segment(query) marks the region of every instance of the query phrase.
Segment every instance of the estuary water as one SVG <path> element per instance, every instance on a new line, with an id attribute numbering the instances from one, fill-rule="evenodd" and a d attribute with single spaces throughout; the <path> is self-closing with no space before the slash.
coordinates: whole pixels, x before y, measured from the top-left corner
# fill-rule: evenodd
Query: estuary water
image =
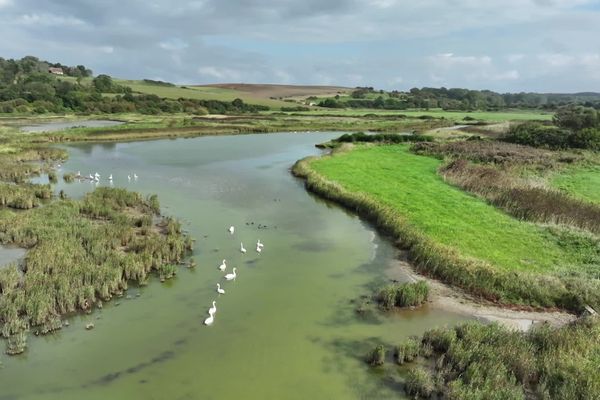
<path id="1" fill-rule="evenodd" d="M 386 281 L 385 276 L 397 253 L 392 244 L 355 216 L 306 192 L 301 181 L 294 178 L 288 170 L 297 159 L 320 152 L 313 145 L 330 139 L 340 133 L 287 134 L 283 133 L 103 144 L 80 144 L 67 147 L 71 155 L 60 172 L 101 173 L 100 185 L 108 185 L 107 175 L 113 174 L 113 185 L 159 196 L 163 213 L 181 219 L 185 229 L 197 240 L 194 247 L 195 269 L 180 268 L 177 277 L 162 284 L 155 278 L 145 288 L 130 287 L 127 296 L 112 301 L 90 315 L 69 317 L 70 326 L 50 336 L 29 338 L 27 351 L 19 357 L 0 356 L 0 399 L 383 399 L 399 397 L 397 386 L 381 376 L 390 373 L 373 371 L 362 360 L 375 343 L 393 344 L 434 327 L 455 324 L 466 317 L 426 308 L 386 314 L 375 312 L 359 315 L 355 311 L 358 300 Z M 68 184 L 61 181 L 56 188 L 76 198 L 93 189 L 95 184 L 85 181 Z M 226 283 L 217 267 L 226 259 L 229 271 L 237 266 L 237 280 Z M 202 325 L 212 300 L 218 302 L 215 323 L 209 327 Z M 254 250 L 258 238 L 265 244 L 261 255 Z M 216 294 L 217 281 L 226 291 L 225 296 Z M 96 327 L 88 332 L 83 326 L 92 321 Z M 239 252 L 240 242 L 248 249 L 246 255 Z M 231 224 L 237 228 L 232 236 L 226 230 Z M 139 178 L 128 180 L 135 173 Z"/>
<path id="2" fill-rule="evenodd" d="M 61 131 L 66 129 L 82 127 L 98 128 L 103 127 L 110 127 L 125 124 L 121 121 L 105 120 L 81 120 L 77 121 L 57 122 L 52 122 L 20 127 L 21 131 L 28 133 L 51 132 Z"/>

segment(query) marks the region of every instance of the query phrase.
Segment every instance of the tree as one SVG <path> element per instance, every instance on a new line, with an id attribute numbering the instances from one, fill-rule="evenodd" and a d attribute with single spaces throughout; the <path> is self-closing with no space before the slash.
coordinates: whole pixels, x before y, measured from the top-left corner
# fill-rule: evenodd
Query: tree
<path id="1" fill-rule="evenodd" d="M 600 127 L 600 118 L 596 109 L 579 106 L 570 105 L 570 106 L 558 108 L 553 120 L 554 124 L 562 128 L 578 131 L 583 129 Z"/>
<path id="2" fill-rule="evenodd" d="M 93 79 L 93 86 L 96 90 L 97 91 L 101 93 L 107 93 L 112 91 L 113 87 L 113 82 L 111 77 L 107 75 L 102 74 Z"/>

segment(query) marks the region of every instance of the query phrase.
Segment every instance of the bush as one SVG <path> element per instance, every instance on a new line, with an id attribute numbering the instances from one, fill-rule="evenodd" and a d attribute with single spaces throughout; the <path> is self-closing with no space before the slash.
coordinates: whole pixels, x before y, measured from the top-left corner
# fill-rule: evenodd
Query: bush
<path id="1" fill-rule="evenodd" d="M 417 398 L 429 398 L 434 393 L 435 387 L 434 381 L 431 373 L 427 370 L 421 367 L 417 367 L 410 370 L 407 375 L 405 385 L 405 390 L 408 395 Z"/>
<path id="2" fill-rule="evenodd" d="M 433 140 L 432 137 L 424 135 L 416 135 L 414 134 L 410 135 L 389 133 L 375 134 L 367 134 L 363 132 L 359 132 L 351 134 L 345 134 L 336 139 L 332 142 L 341 143 L 355 143 L 359 142 L 374 143 L 382 143 L 393 144 L 411 142 L 429 142 Z"/>

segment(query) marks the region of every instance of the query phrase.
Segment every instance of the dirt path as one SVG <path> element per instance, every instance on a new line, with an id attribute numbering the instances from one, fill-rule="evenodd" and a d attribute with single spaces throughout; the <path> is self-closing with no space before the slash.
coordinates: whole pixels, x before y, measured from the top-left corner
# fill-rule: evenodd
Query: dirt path
<path id="1" fill-rule="evenodd" d="M 405 281 L 409 279 L 413 281 L 426 280 L 430 287 L 430 307 L 471 316 L 482 322 L 497 322 L 511 329 L 526 331 L 538 324 L 548 324 L 557 327 L 575 320 L 577 316 L 564 312 L 553 312 L 523 311 L 500 307 L 480 299 L 475 298 L 460 290 L 449 286 L 439 281 L 425 277 L 416 273 L 407 259 L 406 252 L 399 251 L 398 257 L 390 263 L 385 272 L 387 277 L 392 280 Z"/>

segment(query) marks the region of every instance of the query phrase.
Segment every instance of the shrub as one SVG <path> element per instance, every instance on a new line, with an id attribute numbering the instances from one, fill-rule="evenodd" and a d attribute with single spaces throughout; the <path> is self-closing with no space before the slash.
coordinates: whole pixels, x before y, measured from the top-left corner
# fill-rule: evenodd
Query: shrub
<path id="1" fill-rule="evenodd" d="M 367 134 L 363 132 L 356 132 L 358 133 L 345 134 L 336 139 L 332 142 L 341 143 L 355 143 L 359 142 L 370 143 L 382 143 L 393 144 L 409 142 L 428 142 L 433 140 L 432 137 L 424 135 L 416 135 L 414 134 L 410 135 L 389 133 L 375 134 Z"/>

